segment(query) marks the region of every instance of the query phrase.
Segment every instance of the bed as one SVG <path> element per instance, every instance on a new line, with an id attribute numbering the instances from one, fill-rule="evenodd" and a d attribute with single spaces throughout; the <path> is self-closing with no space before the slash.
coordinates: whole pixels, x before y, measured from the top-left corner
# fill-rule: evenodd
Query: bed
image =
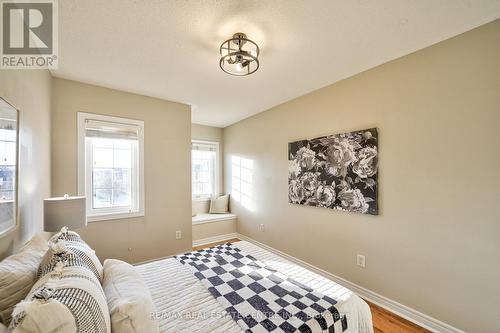
<path id="1" fill-rule="evenodd" d="M 218 332 L 239 333 L 244 331 L 236 321 L 226 315 L 226 311 L 194 274 L 192 271 L 175 258 L 169 258 L 148 263 L 137 265 L 136 268 L 150 290 L 156 309 L 155 317 L 159 320 L 160 332 Z M 289 261 L 251 243 L 244 241 L 240 241 L 232 243 L 238 248 L 277 270 L 322 294 L 337 300 L 337 310 L 346 315 L 348 326 L 346 332 L 372 333 L 373 329 L 370 309 L 366 303 L 351 291 L 328 279 Z"/>

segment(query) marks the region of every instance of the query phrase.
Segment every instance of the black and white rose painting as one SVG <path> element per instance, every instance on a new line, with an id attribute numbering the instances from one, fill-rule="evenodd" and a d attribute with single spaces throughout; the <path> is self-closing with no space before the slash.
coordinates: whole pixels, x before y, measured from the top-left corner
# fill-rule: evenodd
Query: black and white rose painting
<path id="1" fill-rule="evenodd" d="M 322 207 L 366 214 L 378 215 L 377 198 L 378 149 L 378 133 L 376 128 L 300 141 L 289 143 L 289 203 Z"/>

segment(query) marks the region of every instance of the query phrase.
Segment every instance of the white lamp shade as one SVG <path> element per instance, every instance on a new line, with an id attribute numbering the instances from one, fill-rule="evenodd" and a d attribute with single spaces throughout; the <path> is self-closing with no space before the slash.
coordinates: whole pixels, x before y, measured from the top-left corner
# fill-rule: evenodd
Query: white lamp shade
<path id="1" fill-rule="evenodd" d="M 60 197 L 44 199 L 44 231 L 49 232 L 58 232 L 62 227 L 66 227 L 71 230 L 82 228 L 87 225 L 86 208 L 86 198 L 82 196 L 76 197 L 72 197 L 65 195 L 64 197 Z"/>

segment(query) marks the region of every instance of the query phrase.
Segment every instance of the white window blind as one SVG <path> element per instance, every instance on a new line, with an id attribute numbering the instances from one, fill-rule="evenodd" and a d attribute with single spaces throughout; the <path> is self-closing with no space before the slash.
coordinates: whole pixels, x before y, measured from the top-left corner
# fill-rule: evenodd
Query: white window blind
<path id="1" fill-rule="evenodd" d="M 85 133 L 86 137 L 90 138 L 94 137 L 95 138 L 122 139 L 127 140 L 138 140 L 140 126 L 138 126 L 127 124 L 114 123 L 110 122 L 87 119 L 85 127 Z"/>

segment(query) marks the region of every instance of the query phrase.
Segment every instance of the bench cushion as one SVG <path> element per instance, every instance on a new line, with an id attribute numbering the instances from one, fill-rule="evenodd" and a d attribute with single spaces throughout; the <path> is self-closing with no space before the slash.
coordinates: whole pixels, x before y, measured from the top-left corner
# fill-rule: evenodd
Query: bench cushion
<path id="1" fill-rule="evenodd" d="M 193 224 L 197 224 L 213 222 L 228 220 L 236 219 L 237 215 L 229 213 L 223 214 L 210 214 L 207 213 L 203 214 L 198 214 L 193 217 L 192 218 L 192 222 Z"/>

